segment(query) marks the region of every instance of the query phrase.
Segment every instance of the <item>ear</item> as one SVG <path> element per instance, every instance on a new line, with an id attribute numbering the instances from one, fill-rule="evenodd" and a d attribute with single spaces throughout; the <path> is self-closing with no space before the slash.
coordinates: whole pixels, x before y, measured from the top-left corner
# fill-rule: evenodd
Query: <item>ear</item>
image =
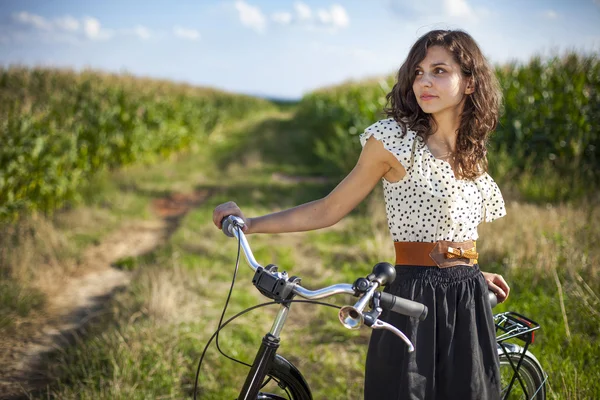
<path id="1" fill-rule="evenodd" d="M 473 79 L 472 77 L 468 79 L 467 84 L 465 88 L 465 92 L 463 92 L 467 95 L 469 95 L 473 93 L 475 89 L 475 84 Z"/>

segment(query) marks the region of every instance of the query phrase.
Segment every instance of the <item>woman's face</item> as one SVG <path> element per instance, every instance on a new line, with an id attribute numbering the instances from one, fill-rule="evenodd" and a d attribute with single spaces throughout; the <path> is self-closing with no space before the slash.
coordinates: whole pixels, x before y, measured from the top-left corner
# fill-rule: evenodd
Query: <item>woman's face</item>
<path id="1" fill-rule="evenodd" d="M 415 71 L 415 78 L 413 84 L 413 88 L 418 104 L 425 113 L 436 115 L 450 111 L 459 115 L 462 111 L 463 100 L 465 95 L 473 92 L 472 88 L 467 86 L 467 80 L 462 75 L 460 66 L 454 59 L 451 53 L 441 46 L 433 46 L 428 49 L 426 56 L 418 65 Z"/>

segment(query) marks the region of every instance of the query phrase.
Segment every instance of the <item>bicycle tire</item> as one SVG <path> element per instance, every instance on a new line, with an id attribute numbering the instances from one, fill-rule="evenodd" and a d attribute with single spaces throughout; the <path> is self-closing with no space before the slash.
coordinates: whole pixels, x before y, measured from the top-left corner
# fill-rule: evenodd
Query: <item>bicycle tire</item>
<path id="1" fill-rule="evenodd" d="M 511 344 L 504 344 L 506 351 L 505 353 L 498 345 L 498 352 L 500 360 L 500 367 L 502 387 L 501 395 L 503 400 L 514 400 L 518 399 L 537 400 L 546 400 L 545 374 L 541 365 L 534 355 L 528 351 L 526 351 L 520 366 L 518 373 L 525 387 L 525 392 L 517 378 L 515 381 L 508 396 L 506 392 L 509 384 L 514 372 L 510 362 L 516 367 L 523 353 L 523 348 L 517 345 Z"/>
<path id="2" fill-rule="evenodd" d="M 282 389 L 289 393 L 289 397 L 284 397 L 272 393 L 260 392 L 256 400 L 312 400 L 312 395 L 308 385 L 304 378 L 294 365 L 279 355 L 276 355 L 272 363 L 268 373 L 268 376 L 274 379 Z"/>

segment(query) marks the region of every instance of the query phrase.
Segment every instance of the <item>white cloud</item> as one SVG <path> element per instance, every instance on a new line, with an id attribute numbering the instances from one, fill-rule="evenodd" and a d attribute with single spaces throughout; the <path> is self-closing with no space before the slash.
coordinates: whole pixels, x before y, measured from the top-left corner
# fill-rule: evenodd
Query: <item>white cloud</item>
<path id="1" fill-rule="evenodd" d="M 239 17 L 242 24 L 260 33 L 265 32 L 267 19 L 259 8 L 251 5 L 242 0 L 238 0 L 235 2 L 235 6 L 238 12 Z"/>
<path id="2" fill-rule="evenodd" d="M 349 26 L 349 18 L 345 9 L 341 5 L 335 4 L 330 7 L 330 12 L 332 23 L 335 27 L 341 27 L 341 28 Z"/>
<path id="3" fill-rule="evenodd" d="M 87 36 L 93 39 L 99 36 L 101 27 L 100 23 L 97 19 L 90 17 L 86 17 L 83 21 L 84 31 Z"/>
<path id="4" fill-rule="evenodd" d="M 185 28 L 178 26 L 174 26 L 173 31 L 174 35 L 181 38 L 191 40 L 199 40 L 201 35 L 200 34 L 197 30 Z"/>
<path id="5" fill-rule="evenodd" d="M 13 19 L 23 24 L 30 25 L 38 29 L 47 30 L 52 30 L 53 27 L 51 22 L 40 16 L 36 15 L 24 11 L 13 15 Z"/>
<path id="6" fill-rule="evenodd" d="M 32 27 L 36 30 L 45 32 L 45 39 L 68 40 L 73 40 L 77 38 L 73 37 L 69 38 L 68 35 L 77 33 L 81 27 L 84 35 L 91 39 L 105 39 L 111 37 L 112 33 L 102 29 L 100 23 L 97 19 L 90 17 L 86 17 L 80 21 L 69 15 L 51 20 L 47 19 L 42 16 L 29 13 L 25 11 L 13 15 L 13 20 L 22 25 Z M 49 37 L 48 33 L 52 33 Z"/>
<path id="7" fill-rule="evenodd" d="M 475 17 L 474 12 L 468 4 L 466 0 L 444 0 L 444 8 L 447 15 L 451 17 L 460 17 L 471 18 Z"/>
<path id="8" fill-rule="evenodd" d="M 91 17 L 83 17 L 83 30 L 86 37 L 93 40 L 105 40 L 110 38 L 115 35 L 113 31 L 103 29 L 98 19 Z"/>
<path id="9" fill-rule="evenodd" d="M 294 6 L 298 19 L 301 21 L 311 20 L 312 18 L 312 12 L 309 6 L 304 3 L 300 2 L 295 2 Z"/>
<path id="10" fill-rule="evenodd" d="M 277 12 L 273 14 L 272 15 L 272 20 L 277 23 L 284 25 L 288 25 L 292 20 L 292 14 L 288 12 Z"/>
<path id="11" fill-rule="evenodd" d="M 350 23 L 350 19 L 344 7 L 338 4 L 334 4 L 327 8 L 320 8 L 316 10 L 312 10 L 308 5 L 302 2 L 296 2 L 294 5 L 294 13 L 284 12 L 280 12 L 273 16 L 273 20 L 286 25 L 292 22 L 296 25 L 306 28 L 310 30 L 321 31 L 325 30 L 334 32 L 338 29 L 347 27 Z"/>
<path id="12" fill-rule="evenodd" d="M 558 13 L 553 10 L 549 9 L 551 10 L 547 10 L 543 13 L 543 17 L 547 19 L 553 20 L 558 18 Z"/>
<path id="13" fill-rule="evenodd" d="M 55 19 L 54 22 L 57 27 L 65 31 L 69 31 L 74 32 L 79 30 L 80 24 L 78 20 L 72 17 L 67 15 L 67 16 Z"/>
<path id="14" fill-rule="evenodd" d="M 321 8 L 317 10 L 313 10 L 306 4 L 300 1 L 294 3 L 292 11 L 278 11 L 271 14 L 270 20 L 280 25 L 293 25 L 302 27 L 310 30 L 335 32 L 338 29 L 347 27 L 350 23 L 350 19 L 344 7 L 338 4 L 334 4 L 327 8 Z M 250 4 L 243 0 L 235 0 L 235 7 L 239 18 L 242 24 L 260 33 L 265 32 L 268 24 L 268 20 L 259 7 Z"/>
<path id="15" fill-rule="evenodd" d="M 149 29 L 141 25 L 137 25 L 133 30 L 133 33 L 140 38 L 145 40 L 150 38 L 151 37 L 151 33 Z"/>
<path id="16" fill-rule="evenodd" d="M 12 15 L 12 19 L 20 26 L 28 27 L 31 30 L 25 31 L 21 29 L 14 30 L 7 35 L 3 35 L 3 41 L 11 40 L 10 38 L 21 41 L 26 40 L 36 40 L 41 39 L 48 42 L 68 42 L 75 43 L 85 39 L 92 40 L 107 40 L 119 35 L 132 35 L 144 40 L 150 39 L 151 37 L 155 36 L 149 28 L 139 24 L 132 28 L 116 30 L 108 29 L 104 28 L 98 19 L 90 16 L 88 16 L 78 19 L 68 15 L 61 17 L 52 19 L 48 19 L 42 16 L 33 14 L 26 11 L 23 11 Z"/>
<path id="17" fill-rule="evenodd" d="M 472 22 L 477 23 L 489 16 L 490 12 L 484 7 L 472 7 L 469 0 L 421 0 L 417 1 L 395 0 L 388 0 L 388 5 L 393 12 L 404 19 L 409 19 L 417 24 L 421 24 L 425 21 L 444 21 L 448 23 L 458 23 L 463 24 L 466 22 Z"/>
<path id="18" fill-rule="evenodd" d="M 331 17 L 330 13 L 326 10 L 320 9 L 317 12 L 317 17 L 320 22 L 324 24 L 326 24 L 330 23 L 332 18 Z"/>
<path id="19" fill-rule="evenodd" d="M 345 10 L 341 5 L 333 4 L 329 10 L 323 9 L 319 9 L 316 13 L 317 19 L 322 25 L 334 28 L 343 28 L 349 26 L 349 18 Z"/>

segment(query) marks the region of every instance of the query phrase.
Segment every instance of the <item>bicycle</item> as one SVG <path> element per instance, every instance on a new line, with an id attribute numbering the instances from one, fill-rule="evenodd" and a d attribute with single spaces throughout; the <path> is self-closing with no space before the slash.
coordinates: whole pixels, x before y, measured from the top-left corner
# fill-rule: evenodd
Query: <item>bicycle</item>
<path id="1" fill-rule="evenodd" d="M 389 310 L 414 318 L 425 319 L 428 311 L 425 305 L 377 290 L 395 280 L 396 270 L 390 263 L 379 263 L 375 265 L 371 274 L 359 278 L 353 283 L 340 283 L 316 290 L 309 290 L 300 285 L 301 279 L 295 276 L 289 277 L 286 272 L 279 272 L 277 266 L 271 264 L 264 267 L 257 262 L 242 230 L 243 221 L 234 215 L 223 219 L 222 229 L 226 236 L 238 238 L 238 258 L 236 264 L 236 273 L 242 248 L 248 264 L 255 272 L 252 282 L 261 293 L 274 301 L 249 308 L 222 323 L 223 316 L 229 300 L 228 296 L 218 328 L 206 344 L 197 369 L 194 391 L 195 400 L 202 361 L 211 342 L 216 336 L 218 348 L 218 333 L 228 324 L 240 315 L 262 306 L 274 304 L 280 305 L 270 330 L 264 337 L 252 364 L 249 371 L 237 400 L 286 400 L 281 395 L 266 391 L 267 386 L 272 380 L 291 400 L 312 400 L 311 389 L 302 374 L 293 364 L 277 353 L 280 344 L 280 335 L 289 314 L 291 302 L 307 302 L 339 308 L 338 319 L 347 329 L 357 329 L 364 325 L 376 329 L 387 329 L 404 341 L 411 353 L 415 348 L 405 334 L 393 326 L 378 319 L 383 310 Z M 527 399 L 545 400 L 545 373 L 536 358 L 528 350 L 528 346 L 533 342 L 534 332 L 540 325 L 518 314 L 509 312 L 495 315 L 497 329 L 505 333 L 498 338 L 498 351 L 503 379 L 509 380 L 503 387 L 503 399 L 512 398 L 513 389 L 524 393 Z M 360 298 L 353 306 L 339 307 L 315 301 L 338 294 L 349 294 Z M 508 342 L 511 338 L 525 340 L 525 348 Z M 490 299 L 496 301 L 495 295 L 490 292 Z M 308 300 L 295 300 L 296 295 Z M 509 379 L 507 371 L 512 371 L 513 375 Z M 534 397 L 528 397 L 531 392 Z"/>

